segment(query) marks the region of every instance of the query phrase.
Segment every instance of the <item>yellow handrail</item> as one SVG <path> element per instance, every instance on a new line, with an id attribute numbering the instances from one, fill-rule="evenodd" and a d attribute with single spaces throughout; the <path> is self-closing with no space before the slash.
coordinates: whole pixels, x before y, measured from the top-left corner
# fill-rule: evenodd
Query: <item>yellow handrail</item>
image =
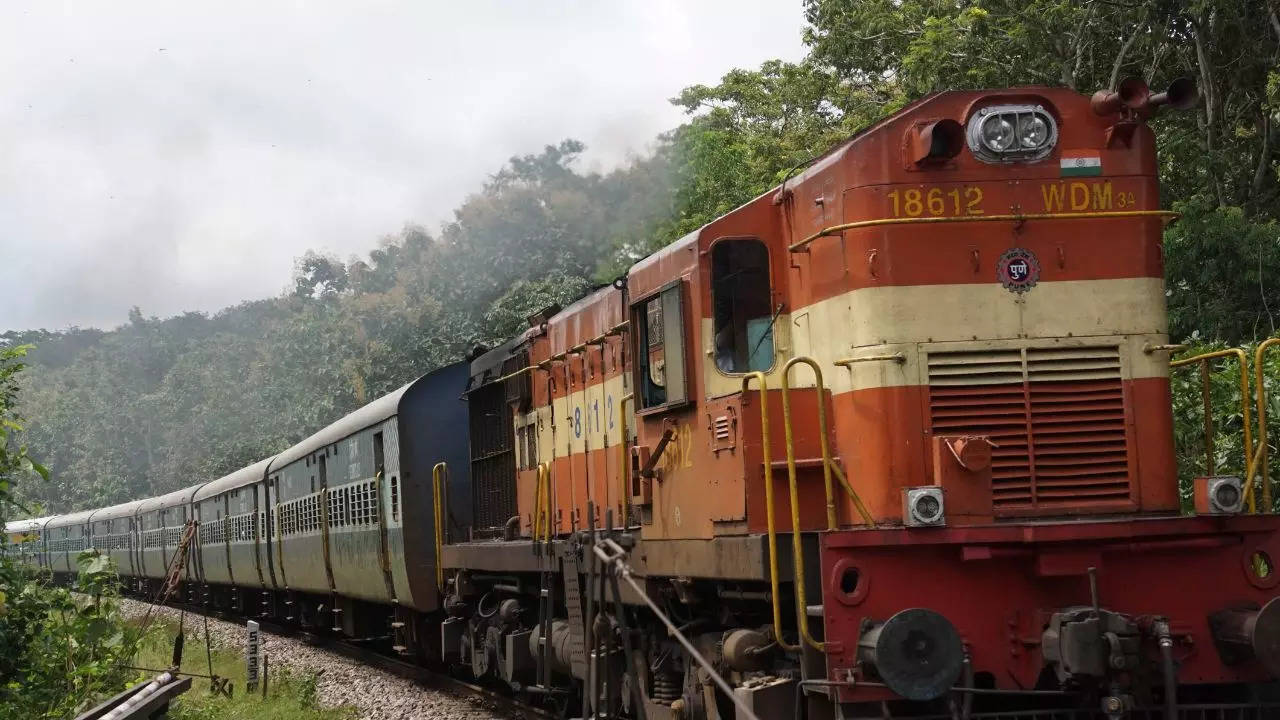
<path id="1" fill-rule="evenodd" d="M 1236 357 L 1239 366 L 1241 401 L 1244 439 L 1245 499 L 1251 513 L 1256 511 L 1256 500 L 1253 488 L 1251 467 L 1253 451 L 1252 432 L 1252 422 L 1250 414 L 1250 398 L 1247 355 L 1243 349 L 1232 348 L 1170 361 L 1170 368 L 1177 368 L 1196 363 L 1200 365 L 1202 381 L 1202 397 L 1205 408 L 1204 413 L 1206 453 L 1206 475 L 1214 475 L 1213 442 L 1213 418 L 1210 403 L 1210 389 L 1208 383 L 1208 362 L 1214 359 L 1228 357 Z"/>
<path id="2" fill-rule="evenodd" d="M 817 651 L 825 651 L 825 642 L 816 641 L 809 631 L 807 609 L 803 552 L 800 530 L 799 499 L 789 396 L 789 374 L 792 367 L 798 363 L 808 364 L 815 374 L 816 383 L 821 455 L 822 453 L 828 529 L 833 531 L 837 527 L 831 469 L 832 465 L 827 437 L 824 389 L 820 365 L 810 357 L 798 356 L 788 361 L 784 366 L 781 376 L 781 390 L 783 409 L 783 417 L 793 539 L 792 543 L 794 584 L 796 601 L 797 620 L 802 640 Z"/>
<path id="3" fill-rule="evenodd" d="M 551 491 L 550 482 L 550 467 L 545 463 L 541 463 L 537 466 L 533 537 L 534 542 L 543 541 L 550 542 L 552 534 Z"/>
<path id="4" fill-rule="evenodd" d="M 742 380 L 742 392 L 746 392 L 752 379 L 758 379 L 760 388 L 762 459 L 764 475 L 767 529 L 773 629 L 775 642 L 785 651 L 795 651 L 800 649 L 799 645 L 791 645 L 783 639 L 782 632 L 778 567 L 778 555 L 770 435 L 767 395 L 768 391 L 766 375 L 758 370 L 744 376 Z"/>
<path id="5" fill-rule="evenodd" d="M 1031 220 L 1046 220 L 1154 217 L 1176 219 L 1179 214 L 1171 211 L 1151 210 L 1137 210 L 1135 211 L 1104 211 L 1073 213 L 1002 214 L 996 215 L 933 217 L 884 218 L 852 222 L 827 227 L 789 246 L 789 252 L 797 252 L 821 237 L 834 235 L 847 230 L 889 225 L 910 224 L 929 224 L 971 222 L 1004 222 L 1008 221 L 1021 222 Z"/>
<path id="6" fill-rule="evenodd" d="M 1264 355 L 1268 349 L 1280 343 L 1280 337 L 1274 337 L 1263 341 L 1256 347 L 1254 359 L 1255 381 L 1255 398 L 1257 413 L 1259 447 L 1257 452 L 1260 462 L 1254 469 L 1258 471 L 1263 493 L 1264 512 L 1272 512 L 1272 490 L 1269 475 L 1269 469 L 1266 400 L 1266 393 L 1264 381 Z"/>
<path id="7" fill-rule="evenodd" d="M 533 542 L 536 543 L 540 540 L 543 517 L 543 506 L 544 502 L 543 491 L 543 475 L 545 471 L 545 463 L 539 463 L 536 468 L 535 483 L 535 505 L 533 511 L 531 534 Z"/>
<path id="8" fill-rule="evenodd" d="M 619 469 L 621 492 L 622 510 L 621 527 L 625 530 L 629 525 L 631 513 L 629 473 L 630 469 L 629 454 L 629 441 L 627 430 L 625 408 L 627 404 L 633 401 L 634 395 L 630 393 L 623 396 L 619 402 L 618 419 L 621 436 L 619 447 Z"/>
<path id="9" fill-rule="evenodd" d="M 545 514 L 543 524 L 544 540 L 549 546 L 557 532 L 556 523 L 556 513 L 555 494 L 553 488 L 551 476 L 551 466 L 546 463 L 543 477 L 545 505 L 544 510 Z"/>
<path id="10" fill-rule="evenodd" d="M 447 480 L 447 463 L 439 462 L 433 468 L 432 474 L 433 488 L 435 552 L 435 563 L 437 587 L 440 592 L 444 592 L 444 571 L 442 559 L 443 535 L 443 520 L 445 516 L 442 506 L 444 491 L 444 485 Z"/>
<path id="11" fill-rule="evenodd" d="M 784 431 L 787 454 L 789 480 L 793 502 L 792 515 L 798 518 L 798 509 L 794 504 L 797 493 L 792 424 L 789 400 L 789 373 L 796 364 L 804 364 L 809 366 L 815 374 L 821 455 L 823 460 L 823 468 L 827 522 L 827 530 L 835 530 L 838 526 L 834 497 L 831 469 L 832 461 L 828 441 L 825 408 L 825 391 L 822 372 L 818 363 L 808 356 L 797 356 L 788 361 L 784 366 L 781 377 Z"/>

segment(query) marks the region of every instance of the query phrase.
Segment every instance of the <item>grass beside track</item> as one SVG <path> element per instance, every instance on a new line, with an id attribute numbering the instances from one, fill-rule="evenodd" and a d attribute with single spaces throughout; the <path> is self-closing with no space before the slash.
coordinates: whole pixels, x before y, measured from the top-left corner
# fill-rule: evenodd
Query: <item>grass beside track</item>
<path id="1" fill-rule="evenodd" d="M 245 693 L 245 660 L 241 651 L 215 646 L 212 651 L 213 674 L 231 679 L 233 693 L 231 698 L 211 695 L 209 679 L 194 677 L 191 689 L 179 698 L 170 711 L 171 720 L 349 720 L 358 717 L 355 708 L 324 709 L 319 707 L 316 698 L 317 676 L 313 673 L 292 672 L 283 666 L 270 663 L 267 698 L 262 698 L 261 689 L 251 695 Z M 161 617 L 155 620 L 140 646 L 133 665 L 146 668 L 167 668 L 171 662 L 174 639 L 178 631 L 178 624 Z M 209 675 L 209 668 L 203 633 L 198 620 L 187 624 L 181 671 Z M 155 673 L 139 673 L 150 677 Z"/>

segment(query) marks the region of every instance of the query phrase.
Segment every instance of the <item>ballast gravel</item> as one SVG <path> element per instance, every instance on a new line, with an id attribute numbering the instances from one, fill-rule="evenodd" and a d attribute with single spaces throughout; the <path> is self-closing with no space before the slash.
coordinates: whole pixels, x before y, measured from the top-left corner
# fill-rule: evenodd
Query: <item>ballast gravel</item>
<path id="1" fill-rule="evenodd" d="M 419 718 L 434 720 L 497 720 L 504 717 L 485 705 L 487 701 L 426 687 L 380 669 L 363 665 L 353 660 L 295 639 L 264 632 L 262 652 L 270 657 L 270 668 L 277 668 L 282 664 L 295 671 L 319 673 L 317 688 L 320 705 L 327 707 L 352 706 L 358 709 L 361 720 L 415 720 Z M 209 618 L 210 642 L 216 648 L 244 649 L 245 627 L 240 624 Z M 178 609 L 150 605 L 135 600 L 123 599 L 122 612 L 127 618 L 141 618 L 151 609 L 154 615 L 178 621 Z M 194 624 L 190 615 L 187 619 L 188 627 L 198 627 L 200 636 L 188 640 L 203 642 L 203 622 L 197 615 Z"/>

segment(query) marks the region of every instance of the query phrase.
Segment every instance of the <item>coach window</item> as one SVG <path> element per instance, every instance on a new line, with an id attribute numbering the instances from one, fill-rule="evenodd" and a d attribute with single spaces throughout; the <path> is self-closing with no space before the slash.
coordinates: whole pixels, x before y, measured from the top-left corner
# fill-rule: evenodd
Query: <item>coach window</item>
<path id="1" fill-rule="evenodd" d="M 638 328 L 636 361 L 640 403 L 641 410 L 681 405 L 687 401 L 684 322 L 682 284 L 678 281 L 633 306 L 632 326 Z"/>
<path id="2" fill-rule="evenodd" d="M 712 249 L 712 296 L 714 312 L 714 355 L 716 367 L 723 373 L 734 374 L 769 370 L 774 364 L 773 322 L 776 316 L 771 305 L 768 249 L 759 239 L 729 239 L 716 242 Z"/>

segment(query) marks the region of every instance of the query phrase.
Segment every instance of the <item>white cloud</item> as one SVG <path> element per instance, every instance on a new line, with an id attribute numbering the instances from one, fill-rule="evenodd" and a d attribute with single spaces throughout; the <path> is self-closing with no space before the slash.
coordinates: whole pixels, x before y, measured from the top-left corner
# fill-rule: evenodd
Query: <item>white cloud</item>
<path id="1" fill-rule="evenodd" d="M 681 112 L 666 101 L 687 84 L 714 81 L 731 67 L 753 66 L 770 57 L 800 58 L 801 7 L 772 0 L 680 0 L 349 3 L 58 3 L 36 0 L 0 7 L 0 288 L 0 330 L 31 327 L 120 324 L 134 303 L 150 315 L 216 309 L 243 299 L 273 295 L 286 285 L 293 259 L 311 247 L 346 256 L 373 248 L 378 238 L 410 221 L 434 226 L 508 158 L 572 136 L 588 143 L 588 166 L 607 169 L 681 121 Z"/>

